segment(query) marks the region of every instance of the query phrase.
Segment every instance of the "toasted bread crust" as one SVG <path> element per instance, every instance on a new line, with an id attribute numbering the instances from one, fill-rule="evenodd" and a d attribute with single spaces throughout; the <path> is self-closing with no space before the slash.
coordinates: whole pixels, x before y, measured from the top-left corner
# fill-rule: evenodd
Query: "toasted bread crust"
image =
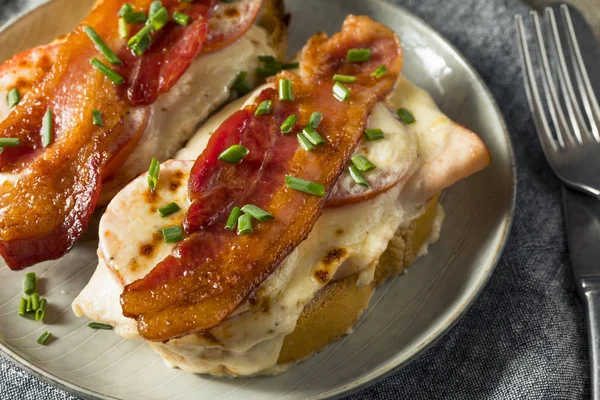
<path id="1" fill-rule="evenodd" d="M 431 234 L 437 212 L 438 196 L 429 201 L 425 207 L 424 212 L 407 227 L 399 229 L 390 243 L 387 250 L 383 253 L 376 268 L 374 281 L 370 284 L 361 287 L 357 286 L 358 274 L 353 275 L 343 280 L 327 284 L 304 309 L 298 320 L 295 330 L 285 337 L 277 364 L 287 364 L 301 361 L 309 357 L 340 337 L 350 332 L 354 324 L 368 306 L 371 297 L 377 286 L 404 271 L 415 259 L 420 249 Z"/>
<path id="2" fill-rule="evenodd" d="M 269 34 L 269 44 L 275 51 L 278 59 L 286 59 L 287 42 L 288 19 L 284 10 L 283 0 L 266 0 L 256 22 L 257 25 L 265 29 Z"/>

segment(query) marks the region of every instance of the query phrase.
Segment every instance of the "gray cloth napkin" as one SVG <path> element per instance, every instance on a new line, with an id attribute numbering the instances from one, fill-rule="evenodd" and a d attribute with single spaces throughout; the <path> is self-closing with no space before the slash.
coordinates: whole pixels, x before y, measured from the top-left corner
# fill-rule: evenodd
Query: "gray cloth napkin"
<path id="1" fill-rule="evenodd" d="M 558 182 L 546 164 L 536 138 L 523 87 L 514 36 L 513 17 L 515 13 L 526 14 L 530 9 L 518 0 L 393 0 L 421 17 L 452 42 L 470 61 L 490 88 L 504 115 L 514 144 L 518 170 L 518 190 L 516 212 L 511 236 L 497 269 L 483 292 L 473 306 L 451 331 L 426 352 L 399 371 L 376 384 L 350 397 L 354 399 L 570 399 L 589 398 L 589 370 L 583 307 L 577 295 L 570 269 L 562 216 Z M 0 399 L 75 399 L 68 394 L 36 379 L 0 357 Z M 0 0 L 0 23 L 5 22 L 10 15 L 40 0 Z"/>

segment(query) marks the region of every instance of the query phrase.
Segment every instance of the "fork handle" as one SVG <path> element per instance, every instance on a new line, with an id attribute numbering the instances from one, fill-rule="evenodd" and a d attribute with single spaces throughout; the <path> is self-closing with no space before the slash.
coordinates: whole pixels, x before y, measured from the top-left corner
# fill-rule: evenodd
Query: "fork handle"
<path id="1" fill-rule="evenodd" d="M 583 297 L 587 313 L 587 321 L 591 374 L 591 398 L 594 400 L 600 400 L 600 289 L 593 289 L 585 292 Z"/>

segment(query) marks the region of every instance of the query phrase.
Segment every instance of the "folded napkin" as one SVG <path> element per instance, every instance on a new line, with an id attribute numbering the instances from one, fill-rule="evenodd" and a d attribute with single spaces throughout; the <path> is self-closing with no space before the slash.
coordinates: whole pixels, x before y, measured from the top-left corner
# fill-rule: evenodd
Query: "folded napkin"
<path id="1" fill-rule="evenodd" d="M 511 236 L 497 269 L 479 298 L 462 319 L 430 349 L 396 373 L 349 398 L 354 400 L 363 398 L 382 399 L 568 399 L 589 398 L 589 369 L 583 307 L 576 291 L 569 264 L 562 215 L 559 183 L 547 165 L 537 141 L 523 86 L 515 39 L 513 18 L 515 13 L 526 14 L 530 9 L 518 0 L 393 0 L 398 4 L 420 16 L 453 43 L 474 66 L 493 93 L 506 120 L 514 146 L 518 170 L 517 204 Z M 0 399 L 76 399 L 71 395 L 37 379 L 0 357 Z M 42 2 L 38 0 L 0 0 L 0 24 L 25 7 Z"/>

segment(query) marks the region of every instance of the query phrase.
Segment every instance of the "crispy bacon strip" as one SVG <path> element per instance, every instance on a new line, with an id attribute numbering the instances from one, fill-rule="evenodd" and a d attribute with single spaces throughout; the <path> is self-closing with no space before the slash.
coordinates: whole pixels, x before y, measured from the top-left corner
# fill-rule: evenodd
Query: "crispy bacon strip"
<path id="1" fill-rule="evenodd" d="M 341 32 L 329 39 L 322 33 L 314 36 L 302 52 L 300 76 L 284 71 L 273 82 L 286 78 L 293 81 L 295 101 L 280 103 L 274 90 L 268 89 L 261 94 L 258 100 L 271 99 L 275 111 L 265 116 L 254 116 L 255 104 L 235 114 L 214 133 L 207 148 L 195 163 L 190 180 L 190 196 L 193 202 L 188 219 L 188 230 L 194 233 L 177 246 L 173 254 L 165 259 L 144 278 L 127 286 L 121 297 L 124 316 L 137 319 L 139 332 L 146 340 L 163 341 L 209 329 L 217 325 L 242 303 L 277 267 L 280 263 L 310 232 L 325 204 L 325 199 L 290 189 L 284 184 L 286 174 L 323 184 L 328 192 L 335 184 L 360 138 L 371 108 L 391 91 L 402 65 L 400 44 L 392 31 L 366 17 L 351 16 L 346 19 Z M 310 153 L 299 148 L 295 135 L 282 135 L 279 130 L 280 123 L 293 112 L 299 115 L 299 126 L 306 125 L 312 111 L 320 110 L 324 117 L 319 129 L 327 143 Z M 270 212 L 277 219 L 256 224 L 253 234 L 240 237 L 222 227 L 232 204 L 243 205 L 250 202 Z M 217 160 L 219 150 L 239 140 L 257 152 L 250 162 L 228 165 Z M 332 95 L 332 76 L 336 73 L 355 75 L 359 78 L 351 87 L 351 96 L 349 102 L 339 102 Z M 370 48 L 373 52 L 371 62 L 358 64 L 345 62 L 346 52 L 352 48 Z M 194 206 L 216 192 L 221 193 L 218 200 L 200 208 L 202 212 L 196 215 Z M 390 73 L 378 80 L 369 75 L 381 64 L 385 64 Z"/>
<path id="2" fill-rule="evenodd" d="M 185 28 L 170 22 L 157 34 L 149 51 L 141 57 L 127 55 L 126 41 L 117 36 L 117 14 L 124 0 L 104 0 L 60 46 L 56 60 L 42 81 L 26 94 L 21 102 L 0 125 L 0 137 L 20 138 L 21 142 L 17 147 L 5 148 L 0 155 L 0 172 L 13 175 L 16 181 L 0 181 L 0 253 L 12 269 L 21 269 L 41 261 L 58 258 L 68 251 L 86 228 L 100 191 L 102 173 L 112 162 L 123 162 L 125 152 L 131 151 L 147 119 L 138 118 L 139 124 L 129 129 L 124 129 L 125 116 L 134 106 L 152 103 L 157 96 L 172 86 L 202 48 L 208 29 L 207 18 L 213 10 L 216 0 L 198 0 L 188 3 L 171 0 L 163 2 L 170 14 L 176 10 L 184 11 L 192 17 L 193 22 Z M 127 82 L 119 87 L 90 66 L 89 60 L 94 57 L 103 58 L 81 28 L 86 25 L 93 27 L 109 46 L 120 55 L 125 65 L 118 69 Z M 48 108 L 54 112 L 53 140 L 48 147 L 42 148 L 41 135 L 42 119 Z M 91 113 L 95 108 L 103 112 L 104 127 L 92 126 Z M 148 10 L 151 0 L 137 0 L 132 2 L 137 9 Z"/>

